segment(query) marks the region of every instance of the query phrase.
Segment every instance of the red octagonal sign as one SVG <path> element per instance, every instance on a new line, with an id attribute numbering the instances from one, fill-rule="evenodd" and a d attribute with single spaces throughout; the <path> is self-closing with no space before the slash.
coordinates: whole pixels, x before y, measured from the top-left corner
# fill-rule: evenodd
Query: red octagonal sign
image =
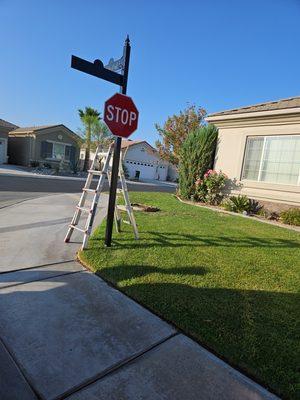
<path id="1" fill-rule="evenodd" d="M 137 129 L 138 121 L 138 117 L 139 113 L 132 99 L 129 97 L 122 94 L 117 93 L 114 95 L 105 102 L 104 113 L 104 120 L 111 132 L 115 135 L 120 137 L 127 138 Z"/>

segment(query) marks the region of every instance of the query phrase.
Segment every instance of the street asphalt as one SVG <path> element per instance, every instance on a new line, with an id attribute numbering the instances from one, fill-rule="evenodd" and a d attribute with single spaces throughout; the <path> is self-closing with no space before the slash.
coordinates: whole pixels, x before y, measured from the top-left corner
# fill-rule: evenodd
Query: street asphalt
<path id="1" fill-rule="evenodd" d="M 80 193 L 84 184 L 84 180 L 77 178 L 68 179 L 68 178 L 43 177 L 38 175 L 37 177 L 17 175 L 7 175 L 0 172 L 0 208 L 28 199 L 56 193 Z M 170 184 L 147 182 L 127 182 L 129 191 L 153 191 L 175 193 L 175 186 Z M 108 191 L 108 183 L 106 182 L 104 189 L 104 191 Z M 92 187 L 95 187 L 96 183 L 94 180 Z"/>
<path id="2" fill-rule="evenodd" d="M 78 200 L 82 183 L 65 180 L 36 178 L 0 177 L 1 185 L 0 197 L 6 193 L 6 204 L 0 210 L 0 400 L 7 400 L 93 400 L 140 400 L 276 400 L 275 396 L 216 357 L 169 324 L 106 283 L 97 276 L 87 270 L 75 260 L 81 237 L 78 231 L 67 245 L 63 239 Z M 105 217 L 108 196 L 104 194 L 101 198 L 95 226 Z M 140 191 L 143 185 L 135 185 Z"/>

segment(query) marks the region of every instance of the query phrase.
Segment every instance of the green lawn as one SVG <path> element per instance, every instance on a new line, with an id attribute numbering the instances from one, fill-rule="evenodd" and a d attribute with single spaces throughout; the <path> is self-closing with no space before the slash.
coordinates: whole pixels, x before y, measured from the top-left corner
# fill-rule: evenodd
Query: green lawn
<path id="1" fill-rule="evenodd" d="M 284 398 L 297 399 L 298 365 L 300 359 L 299 350 L 299 326 L 300 308 L 299 295 L 300 235 L 296 232 L 247 219 L 220 213 L 181 203 L 172 195 L 159 193 L 131 193 L 131 201 L 157 206 L 162 210 L 156 213 L 135 213 L 141 237 L 139 241 L 134 240 L 130 226 L 124 224 L 124 232 L 115 235 L 113 248 L 105 248 L 103 244 L 104 225 L 98 229 L 90 242 L 90 248 L 80 254 L 80 258 L 103 278 L 111 282 L 121 290 L 180 328 L 200 343 Z"/>

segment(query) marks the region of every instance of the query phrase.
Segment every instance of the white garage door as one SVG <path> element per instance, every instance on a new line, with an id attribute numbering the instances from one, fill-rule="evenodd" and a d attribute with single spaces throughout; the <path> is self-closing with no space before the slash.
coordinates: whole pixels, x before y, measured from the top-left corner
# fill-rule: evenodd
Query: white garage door
<path id="1" fill-rule="evenodd" d="M 128 171 L 129 175 L 130 178 L 141 179 L 141 180 L 146 179 L 147 179 L 151 180 L 156 179 L 156 166 L 152 164 L 141 163 L 141 162 L 126 161 L 125 165 Z"/>

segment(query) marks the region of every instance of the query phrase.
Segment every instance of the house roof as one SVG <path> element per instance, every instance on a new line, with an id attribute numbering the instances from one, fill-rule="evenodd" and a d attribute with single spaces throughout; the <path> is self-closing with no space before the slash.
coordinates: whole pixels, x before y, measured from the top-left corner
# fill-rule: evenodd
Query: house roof
<path id="1" fill-rule="evenodd" d="M 21 127 L 13 130 L 8 134 L 13 136 L 16 135 L 21 135 L 33 133 L 37 134 L 42 133 L 45 129 L 59 127 L 65 128 L 70 134 L 76 137 L 80 137 L 78 135 L 64 125 L 62 124 L 58 124 L 54 125 L 49 125 L 37 126 L 25 127 Z"/>
<path id="2" fill-rule="evenodd" d="M 131 140 L 123 139 L 122 142 L 121 149 L 124 149 L 132 146 L 135 145 L 143 143 L 147 144 L 148 146 L 152 148 L 153 151 L 157 151 L 154 147 L 150 145 L 147 141 L 143 140 Z"/>
<path id="3" fill-rule="evenodd" d="M 223 111 L 214 113 L 208 115 L 207 119 L 209 120 L 210 117 L 240 114 L 263 111 L 270 111 L 281 110 L 291 108 L 295 108 L 300 107 L 300 96 L 295 96 L 297 97 L 292 97 L 275 101 L 260 103 L 244 107 L 233 109 Z"/>
<path id="4" fill-rule="evenodd" d="M 43 130 L 49 128 L 60 126 L 62 126 L 62 124 L 59 124 L 55 125 L 47 125 L 39 126 L 23 127 L 19 127 L 19 128 L 12 131 L 14 133 L 30 133 Z"/>
<path id="5" fill-rule="evenodd" d="M 18 126 L 7 121 L 2 119 L 0 119 L 0 126 L 3 127 L 13 129 L 18 128 Z"/>
<path id="6" fill-rule="evenodd" d="M 122 142 L 121 148 L 123 149 L 143 142 L 145 141 L 141 140 L 131 140 L 123 139 Z"/>

